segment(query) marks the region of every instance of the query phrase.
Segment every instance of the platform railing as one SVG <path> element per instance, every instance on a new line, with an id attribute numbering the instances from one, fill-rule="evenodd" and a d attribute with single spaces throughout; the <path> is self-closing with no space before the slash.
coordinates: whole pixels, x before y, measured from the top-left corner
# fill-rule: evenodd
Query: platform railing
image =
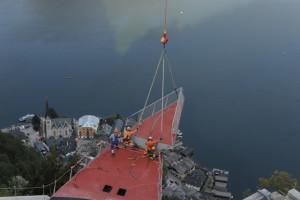
<path id="1" fill-rule="evenodd" d="M 180 88 L 175 91 L 172 92 L 160 99 L 142 109 L 128 117 L 126 123 L 131 126 L 137 125 L 137 124 L 141 123 L 147 119 L 153 116 L 162 110 L 179 100 L 181 101 L 183 101 L 179 99 L 183 97 L 182 90 L 182 88 Z M 163 108 L 162 106 L 163 104 Z"/>
<path id="2" fill-rule="evenodd" d="M 158 190 L 158 198 L 159 200 L 162 199 L 162 189 L 163 173 L 163 165 L 162 154 L 160 154 L 162 153 L 158 154 L 158 166 L 159 164 L 158 169 L 158 186 L 157 184 Z"/>
<path id="3" fill-rule="evenodd" d="M 179 127 L 180 120 L 181 116 L 184 103 L 185 98 L 183 93 L 183 89 L 181 87 L 180 90 L 178 93 L 178 99 L 175 112 L 172 124 L 172 131 L 173 137 L 176 137 L 176 135 L 179 131 L 178 127 Z M 172 145 L 174 145 L 174 143 L 175 139 L 172 140 Z"/>

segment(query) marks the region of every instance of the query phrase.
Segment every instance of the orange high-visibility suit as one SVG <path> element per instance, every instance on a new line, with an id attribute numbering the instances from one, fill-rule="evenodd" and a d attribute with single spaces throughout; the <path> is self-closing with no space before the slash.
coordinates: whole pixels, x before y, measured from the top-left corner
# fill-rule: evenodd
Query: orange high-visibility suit
<path id="1" fill-rule="evenodd" d="M 147 150 L 152 150 L 152 147 L 155 147 L 157 145 L 158 141 L 155 141 L 151 140 L 149 141 L 148 141 L 145 143 L 147 148 Z"/>
<path id="2" fill-rule="evenodd" d="M 132 146 L 134 145 L 132 140 L 131 139 L 131 135 L 137 131 L 139 129 L 134 130 L 136 131 L 128 130 L 124 130 L 124 135 L 123 142 L 126 148 L 126 146 L 134 147 Z"/>
<path id="3" fill-rule="evenodd" d="M 145 144 L 146 144 L 146 151 L 145 149 L 144 154 L 147 154 L 151 159 L 152 157 L 152 159 L 156 157 L 156 153 L 155 152 L 157 144 L 159 141 L 148 140 Z"/>

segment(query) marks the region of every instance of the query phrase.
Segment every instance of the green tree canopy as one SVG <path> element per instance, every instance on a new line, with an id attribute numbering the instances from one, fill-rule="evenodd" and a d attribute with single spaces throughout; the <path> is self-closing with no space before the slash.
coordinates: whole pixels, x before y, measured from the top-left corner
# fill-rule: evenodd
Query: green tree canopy
<path id="1" fill-rule="evenodd" d="M 33 128 L 35 131 L 39 131 L 41 127 L 41 122 L 40 118 L 36 115 L 31 119 L 32 126 L 33 124 Z"/>
<path id="2" fill-rule="evenodd" d="M 296 179 L 291 176 L 288 172 L 282 171 L 277 171 L 277 170 L 273 172 L 273 174 L 268 178 L 259 178 L 259 187 L 260 189 L 265 188 L 271 191 L 277 191 L 282 192 L 286 194 L 289 190 L 294 188 L 299 190 L 300 188 L 300 184 L 299 180 Z"/>
<path id="3" fill-rule="evenodd" d="M 21 187 L 27 186 L 28 187 L 39 187 L 52 183 L 64 174 L 66 174 L 57 182 L 56 189 L 58 190 L 60 186 L 67 182 L 69 178 L 69 174 L 67 172 L 73 164 L 79 160 L 79 155 L 75 154 L 69 158 L 69 162 L 62 162 L 62 161 L 60 156 L 54 145 L 51 149 L 51 153 L 43 158 L 31 147 L 24 146 L 22 142 L 17 138 L 10 134 L 0 132 L 0 184 L 1 188 L 9 188 L 13 185 Z M 33 190 L 18 190 L 17 195 L 31 194 L 40 195 L 44 191 L 40 188 L 37 188 Z M 0 190 L 0 196 L 8 196 L 13 194 L 14 190 Z M 45 189 L 45 194 L 51 194 L 53 191 L 53 184 Z M 77 169 L 73 169 L 73 175 L 74 175 Z"/>
<path id="4" fill-rule="evenodd" d="M 56 111 L 53 107 L 50 107 L 48 111 L 49 114 L 51 119 L 56 118 L 58 118 L 59 117 Z"/>
<path id="5" fill-rule="evenodd" d="M 247 198 L 247 197 L 252 195 L 252 192 L 250 188 L 247 188 L 243 193 L 243 198 Z"/>

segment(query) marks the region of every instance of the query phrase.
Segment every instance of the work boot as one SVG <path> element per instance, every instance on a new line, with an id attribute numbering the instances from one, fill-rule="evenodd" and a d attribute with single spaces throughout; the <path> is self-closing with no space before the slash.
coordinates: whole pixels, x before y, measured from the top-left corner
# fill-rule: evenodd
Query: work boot
<path id="1" fill-rule="evenodd" d="M 119 149 L 119 146 L 116 146 L 116 149 Z"/>
<path id="2" fill-rule="evenodd" d="M 113 153 L 111 153 L 111 157 L 115 157 L 115 154 Z"/>

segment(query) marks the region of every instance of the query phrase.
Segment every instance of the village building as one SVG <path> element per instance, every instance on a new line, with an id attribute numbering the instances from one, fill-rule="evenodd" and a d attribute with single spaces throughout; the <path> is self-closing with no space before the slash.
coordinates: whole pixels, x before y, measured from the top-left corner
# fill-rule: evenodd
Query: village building
<path id="1" fill-rule="evenodd" d="M 98 128 L 100 120 L 98 117 L 90 115 L 85 115 L 80 118 L 79 117 L 78 126 L 78 138 L 85 139 L 93 139 L 97 133 Z"/>
<path id="2" fill-rule="evenodd" d="M 46 97 L 45 113 L 45 117 L 40 117 L 42 126 L 41 128 L 42 132 L 41 136 L 42 136 L 46 139 L 47 139 L 52 136 L 56 138 L 60 137 L 67 138 L 72 136 L 74 132 L 75 125 L 75 119 L 73 118 L 59 118 L 54 109 L 49 107 L 48 100 Z M 52 114 L 54 110 L 55 114 Z"/>
<path id="3" fill-rule="evenodd" d="M 104 135 L 110 135 L 112 128 L 113 127 L 106 123 L 104 124 L 102 124 L 101 127 L 101 132 L 100 133 Z"/>
<path id="4" fill-rule="evenodd" d="M 200 169 L 196 169 L 190 174 L 186 176 L 183 180 L 184 185 L 190 189 L 197 191 L 200 191 L 206 179 L 206 176 L 204 172 Z"/>
<path id="5" fill-rule="evenodd" d="M 51 137 L 52 136 L 56 138 L 59 137 L 63 137 L 65 138 L 73 136 L 75 119 L 73 118 L 57 118 L 51 119 L 48 117 L 47 116 L 45 120 L 44 118 L 44 122 L 45 126 L 43 127 L 44 129 L 44 137 L 47 138 Z"/>

